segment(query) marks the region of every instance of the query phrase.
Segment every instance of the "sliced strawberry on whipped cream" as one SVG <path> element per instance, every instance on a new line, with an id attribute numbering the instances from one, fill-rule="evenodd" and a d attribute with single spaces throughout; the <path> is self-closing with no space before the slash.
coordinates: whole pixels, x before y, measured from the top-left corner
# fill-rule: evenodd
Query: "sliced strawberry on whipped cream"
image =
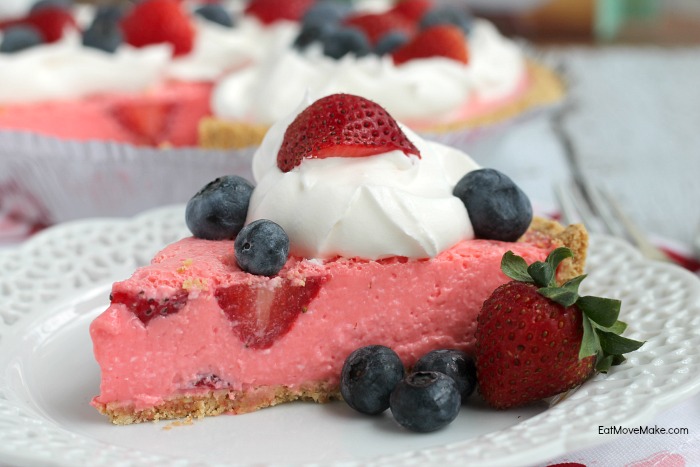
<path id="1" fill-rule="evenodd" d="M 395 64 L 399 65 L 414 59 L 437 57 L 443 57 L 467 64 L 469 60 L 469 52 L 466 39 L 462 29 L 453 25 L 442 24 L 435 26 L 429 27 L 418 34 L 409 42 L 394 52 L 392 57 Z"/>
<path id="2" fill-rule="evenodd" d="M 65 31 L 71 29 L 77 30 L 77 24 L 71 13 L 63 8 L 55 6 L 48 6 L 29 13 L 26 17 L 0 22 L 0 31 L 10 27 L 21 25 L 35 27 L 41 35 L 45 42 L 50 43 L 55 42 L 61 39 Z"/>
<path id="3" fill-rule="evenodd" d="M 141 47 L 153 44 L 168 43 L 173 46 L 173 55 L 177 56 L 189 53 L 194 45 L 195 29 L 189 16 L 178 0 L 146 0 L 135 5 L 122 20 L 120 25 L 125 37 L 126 42 L 135 47 Z"/>
<path id="4" fill-rule="evenodd" d="M 376 44 L 384 35 L 394 31 L 404 32 L 408 37 L 412 37 L 416 30 L 416 26 L 415 22 L 399 13 L 388 11 L 383 13 L 360 13 L 352 15 L 344 20 L 345 25 L 357 28 L 361 30 L 365 33 L 372 44 Z"/>
<path id="5" fill-rule="evenodd" d="M 299 114 L 286 130 L 282 144 L 277 156 L 277 167 L 284 172 L 288 172 L 301 164 L 303 159 L 322 159 L 330 157 L 365 157 L 384 153 L 394 150 L 401 150 L 407 155 L 414 155 L 420 158 L 420 152 L 404 133 L 393 118 L 380 106 L 374 102 L 358 96 L 346 94 L 333 94 L 316 101 Z"/>
<path id="6" fill-rule="evenodd" d="M 401 0 L 389 11 L 399 14 L 412 21 L 419 22 L 424 15 L 434 6 L 433 1 L 429 0 Z"/>
<path id="7" fill-rule="evenodd" d="M 263 24 L 270 24 L 282 20 L 297 21 L 301 19 L 306 11 L 314 4 L 315 0 L 251 0 L 245 8 L 245 13 L 257 17 Z"/>

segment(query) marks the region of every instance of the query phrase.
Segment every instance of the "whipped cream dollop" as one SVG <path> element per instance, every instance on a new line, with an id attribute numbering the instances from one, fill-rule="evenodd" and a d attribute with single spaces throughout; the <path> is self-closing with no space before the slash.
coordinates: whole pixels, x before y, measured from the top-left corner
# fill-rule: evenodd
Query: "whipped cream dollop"
<path id="1" fill-rule="evenodd" d="M 114 54 L 109 54 L 99 50 L 83 46 L 80 34 L 75 31 L 67 31 L 62 39 L 54 43 L 33 47 L 15 54 L 0 54 L 0 103 L 24 103 L 58 99 L 71 99 L 104 92 L 135 92 L 142 91 L 162 79 L 171 55 L 171 47 L 166 45 L 156 45 L 137 49 L 127 45 L 120 46 Z"/>
<path id="2" fill-rule="evenodd" d="M 195 36 L 193 50 L 185 55 L 173 57 L 171 45 L 159 44 L 137 48 L 124 43 L 112 54 L 84 46 L 79 32 L 67 29 L 62 39 L 54 43 L 35 46 L 17 53 L 0 55 L 0 103 L 28 103 L 51 100 L 80 98 L 103 92 L 130 93 L 142 92 L 171 80 L 190 82 L 214 81 L 224 74 L 239 70 L 260 60 L 272 50 L 287 49 L 298 32 L 299 24 L 289 21 L 280 21 L 268 26 L 253 17 L 240 16 L 234 28 L 227 28 L 194 15 Z M 91 23 L 96 8 L 88 5 L 80 5 L 74 9 L 76 21 L 83 30 Z"/>
<path id="3" fill-rule="evenodd" d="M 233 28 L 225 27 L 202 18 L 194 17 L 194 23 L 196 32 L 193 50 L 188 54 L 173 58 L 166 71 L 168 77 L 183 81 L 214 81 L 227 72 L 234 72 L 261 59 L 272 50 L 280 50 L 289 46 L 297 35 L 299 28 L 299 24 L 289 21 L 279 21 L 269 25 L 265 25 L 255 18 L 248 16 L 241 16 Z"/>
<path id="4" fill-rule="evenodd" d="M 19 18 L 25 15 L 30 9 L 33 4 L 36 3 L 36 0 L 2 0 L 0 3 L 0 20 Z"/>
<path id="5" fill-rule="evenodd" d="M 490 22 L 476 19 L 468 38 L 469 64 L 440 57 L 412 60 L 396 67 L 389 56 L 370 55 L 359 57 L 349 54 L 338 60 L 325 56 L 318 45 L 314 44 L 302 52 L 292 48 L 283 49 L 241 72 L 234 73 L 220 80 L 212 94 L 212 108 L 215 115 L 223 119 L 242 120 L 260 124 L 271 124 L 295 109 L 297 96 L 303 95 L 307 90 L 314 99 L 340 92 L 361 95 L 378 103 L 397 119 L 409 124 L 417 120 L 447 121 L 464 110 L 472 99 L 485 100 L 502 98 L 514 92 L 526 77 L 524 54 L 514 42 L 502 36 Z"/>
<path id="6" fill-rule="evenodd" d="M 433 257 L 464 239 L 473 238 L 473 230 L 464 204 L 451 194 L 454 186 L 463 175 L 479 167 L 469 156 L 453 148 L 425 140 L 403 126 L 403 131 L 419 150 L 422 157 L 408 156 L 398 149 L 370 157 L 345 158 L 304 159 L 300 165 L 285 174 L 277 166 L 277 157 L 286 129 L 301 109 L 272 126 L 253 158 L 253 173 L 257 184 L 250 202 L 247 223 L 260 219 L 269 219 L 281 225 L 290 238 L 290 253 L 304 257 L 324 259 L 338 256 L 363 258 L 372 260 L 395 256 L 402 256 L 415 259 Z"/>

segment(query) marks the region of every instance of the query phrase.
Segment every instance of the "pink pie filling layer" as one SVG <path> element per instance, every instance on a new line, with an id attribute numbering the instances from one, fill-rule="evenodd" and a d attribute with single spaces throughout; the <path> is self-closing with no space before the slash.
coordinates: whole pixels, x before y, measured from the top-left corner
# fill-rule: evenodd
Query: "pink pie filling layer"
<path id="1" fill-rule="evenodd" d="M 150 146 L 165 144 L 177 146 L 193 146 L 197 144 L 197 130 L 199 121 L 211 113 L 209 101 L 212 83 L 203 83 L 170 82 L 139 95 L 109 94 L 96 95 L 82 99 L 59 101 L 49 101 L 27 104 L 0 104 L 0 129 L 27 131 L 60 138 L 81 141 L 90 140 L 111 141 Z"/>
<path id="2" fill-rule="evenodd" d="M 477 96 L 473 96 L 452 112 L 448 112 L 440 117 L 433 117 L 425 119 L 408 119 L 404 122 L 414 128 L 420 130 L 433 127 L 438 124 L 445 124 L 457 121 L 464 121 L 488 114 L 495 111 L 508 104 L 518 99 L 526 93 L 531 87 L 533 83 L 533 78 L 526 73 L 520 79 L 512 91 L 501 97 L 488 99 L 481 98 Z"/>
<path id="3" fill-rule="evenodd" d="M 113 284 L 112 305 L 90 325 L 95 354 L 102 371 L 101 391 L 92 404 L 109 404 L 143 410 L 184 394 L 203 394 L 215 388 L 240 391 L 267 386 L 299 387 L 324 381 L 336 387 L 344 360 L 353 350 L 368 344 L 382 344 L 395 349 L 407 366 L 428 351 L 437 348 L 455 348 L 472 351 L 476 317 L 483 301 L 500 284 L 507 280 L 499 268 L 502 255 L 510 249 L 530 262 L 544 259 L 549 251 L 529 244 L 480 240 L 464 241 L 430 260 L 409 260 L 402 258 L 374 261 L 340 258 L 322 263 L 291 257 L 279 275 L 271 279 L 242 272 L 235 263 L 232 241 L 210 241 L 188 238 L 168 246 L 154 258 L 151 264 L 136 271 L 130 279 Z"/>

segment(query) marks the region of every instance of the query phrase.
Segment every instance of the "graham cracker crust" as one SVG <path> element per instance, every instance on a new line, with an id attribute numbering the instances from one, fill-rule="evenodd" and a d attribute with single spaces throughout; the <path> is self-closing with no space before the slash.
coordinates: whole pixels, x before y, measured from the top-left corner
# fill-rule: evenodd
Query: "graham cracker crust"
<path id="1" fill-rule="evenodd" d="M 199 139 L 199 146 L 208 149 L 241 149 L 252 146 L 256 146 L 260 144 L 269 127 L 265 125 L 260 125 L 252 124 L 240 121 L 229 121 L 213 117 L 205 117 L 200 121 L 198 129 Z"/>
<path id="2" fill-rule="evenodd" d="M 264 408 L 287 402 L 298 401 L 311 401 L 319 403 L 326 403 L 332 400 L 342 400 L 338 387 L 323 382 L 314 384 L 301 388 L 291 388 L 284 386 L 269 386 L 259 387 L 245 391 L 236 391 L 225 389 L 213 390 L 206 394 L 188 395 L 178 395 L 156 406 L 141 410 L 135 410 L 133 406 L 126 406 L 114 403 L 102 404 L 93 401 L 93 405 L 115 425 L 125 425 L 149 421 L 189 418 L 201 419 L 207 416 L 216 416 L 224 413 L 235 414 L 249 413 Z"/>
<path id="3" fill-rule="evenodd" d="M 527 59 L 526 64 L 527 71 L 531 84 L 522 96 L 511 102 L 498 107 L 484 114 L 458 121 L 440 124 L 431 127 L 419 129 L 423 133 L 444 133 L 490 125 L 501 122 L 517 116 L 533 108 L 550 105 L 563 99 L 565 92 L 565 86 L 563 81 L 555 72 L 531 59 Z M 260 144 L 269 126 L 238 121 L 231 121 L 213 117 L 206 117 L 199 122 L 199 145 L 204 148 L 211 149 L 240 149 Z"/>
<path id="4" fill-rule="evenodd" d="M 582 224 L 574 224 L 565 226 L 554 220 L 538 217 L 534 217 L 529 230 L 518 241 L 530 243 L 542 247 L 568 247 L 573 253 L 573 258 L 566 259 L 560 263 L 557 272 L 557 278 L 560 283 L 565 282 L 584 273 L 589 241 L 588 232 Z"/>

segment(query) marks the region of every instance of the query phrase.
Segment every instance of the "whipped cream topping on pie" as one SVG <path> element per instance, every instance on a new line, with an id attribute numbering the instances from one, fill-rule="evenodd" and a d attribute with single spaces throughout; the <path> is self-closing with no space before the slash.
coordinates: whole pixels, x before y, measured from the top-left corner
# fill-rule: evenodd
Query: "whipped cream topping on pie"
<path id="1" fill-rule="evenodd" d="M 124 43 L 112 54 L 82 45 L 80 33 L 67 30 L 59 41 L 30 48 L 16 54 L 0 54 L 0 103 L 27 103 L 48 100 L 69 100 L 101 93 L 128 93 L 145 92 L 161 83 L 171 80 L 188 82 L 213 81 L 228 72 L 238 70 L 260 60 L 272 50 L 286 48 L 293 40 L 300 26 L 290 21 L 280 21 L 270 25 L 264 25 L 254 17 L 241 16 L 234 28 L 226 28 L 207 20 L 193 17 L 193 23 L 196 30 L 193 51 L 173 58 L 171 45 L 159 44 L 137 48 Z M 76 20 L 83 28 L 89 25 L 95 9 L 84 5 L 75 9 Z"/>
<path id="2" fill-rule="evenodd" d="M 399 66 L 393 64 L 391 57 L 372 55 L 357 57 L 350 54 L 338 60 L 325 56 L 315 43 L 302 53 L 293 48 L 283 49 L 241 72 L 232 73 L 218 82 L 212 95 L 212 110 L 217 117 L 261 124 L 270 124 L 283 118 L 297 106 L 297 97 L 308 91 L 313 100 L 339 92 L 361 95 L 380 104 L 396 118 L 410 125 L 413 120 L 424 120 L 461 112 L 463 106 L 473 99 L 483 101 L 504 98 L 518 91 L 526 77 L 526 67 L 522 50 L 512 41 L 502 36 L 489 21 L 475 20 L 468 39 L 469 63 L 465 64 L 441 57 L 413 60 Z"/>
<path id="3" fill-rule="evenodd" d="M 479 167 L 469 156 L 453 148 L 425 140 L 407 128 L 401 128 L 421 153 L 421 157 L 407 157 L 400 149 L 369 157 L 330 157 L 323 159 L 305 159 L 299 166 L 288 172 L 282 172 L 277 165 L 277 155 L 287 128 L 296 116 L 296 112 L 272 126 L 254 157 L 253 171 L 257 184 L 250 203 L 247 222 L 259 219 L 269 219 L 281 225 L 290 237 L 291 253 L 308 258 L 329 258 L 337 256 L 377 259 L 394 256 L 413 258 L 433 257 L 462 240 L 473 238 L 473 232 L 464 204 L 451 193 L 460 177 Z"/>

